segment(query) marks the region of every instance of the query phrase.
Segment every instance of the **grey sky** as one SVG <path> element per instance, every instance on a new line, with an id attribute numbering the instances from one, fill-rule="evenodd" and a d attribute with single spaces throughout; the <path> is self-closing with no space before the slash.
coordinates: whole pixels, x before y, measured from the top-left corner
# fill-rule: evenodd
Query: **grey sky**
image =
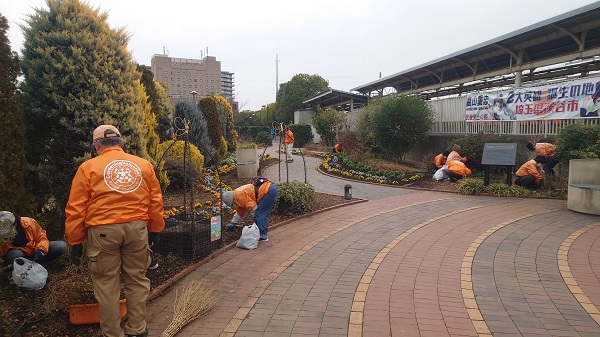
<path id="1" fill-rule="evenodd" d="M 596 2 L 583 0 L 507 0 L 503 1 L 431 0 L 412 1 L 400 0 L 306 0 L 297 2 L 268 0 L 224 0 L 212 2 L 185 0 L 156 1 L 116 0 L 91 0 L 87 2 L 109 12 L 108 22 L 113 28 L 124 27 L 132 36 L 128 47 L 138 63 L 149 65 L 153 54 L 161 54 L 166 47 L 171 57 L 198 58 L 207 53 L 221 61 L 222 70 L 234 72 L 236 98 L 242 110 L 258 110 L 261 106 L 275 101 L 276 81 L 280 84 L 288 81 L 297 73 L 317 74 L 329 81 L 330 87 L 346 91 L 385 76 L 405 70 L 569 11 Z M 13 50 L 20 52 L 23 40 L 18 24 L 37 7 L 46 7 L 45 0 L 1 0 L 0 13 L 9 19 L 9 37 Z M 276 72 L 276 53 L 279 59 L 277 77 Z"/>

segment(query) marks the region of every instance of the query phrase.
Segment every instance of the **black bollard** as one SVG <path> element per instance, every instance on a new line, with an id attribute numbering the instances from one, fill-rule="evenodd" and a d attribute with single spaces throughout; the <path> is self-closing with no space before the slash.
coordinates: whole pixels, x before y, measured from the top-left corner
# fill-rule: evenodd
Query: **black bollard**
<path id="1" fill-rule="evenodd" d="M 352 189 L 351 185 L 348 184 L 344 186 L 344 194 L 345 200 L 351 200 L 352 198 Z"/>

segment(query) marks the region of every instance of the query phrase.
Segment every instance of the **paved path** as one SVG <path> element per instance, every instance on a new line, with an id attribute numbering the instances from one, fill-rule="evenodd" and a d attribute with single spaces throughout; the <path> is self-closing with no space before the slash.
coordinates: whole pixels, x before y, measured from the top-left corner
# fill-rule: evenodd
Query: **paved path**
<path id="1" fill-rule="evenodd" d="M 566 201 L 472 196 L 388 187 L 351 182 L 354 197 L 368 197 L 369 201 L 314 214 L 274 229 L 269 234 L 270 241 L 251 251 L 232 248 L 191 272 L 172 289 L 149 304 L 149 336 L 159 336 L 171 319 L 176 290 L 192 279 L 200 279 L 215 285 L 221 299 L 215 310 L 187 325 L 177 336 L 452 336 L 510 337 L 515 336 L 600 336 L 600 217 L 576 213 L 566 209 Z M 318 191 L 342 195 L 347 182 L 319 174 L 314 168 L 319 162 L 307 157 L 309 180 Z M 290 174 L 303 176 L 298 159 L 290 165 Z M 266 173 L 272 180 L 274 176 L 271 168 Z"/>

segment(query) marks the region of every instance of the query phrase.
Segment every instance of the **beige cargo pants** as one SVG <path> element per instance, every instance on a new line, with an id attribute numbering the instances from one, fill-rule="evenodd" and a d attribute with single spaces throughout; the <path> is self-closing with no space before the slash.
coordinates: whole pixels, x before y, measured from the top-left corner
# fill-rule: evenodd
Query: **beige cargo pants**
<path id="1" fill-rule="evenodd" d="M 146 276 L 146 270 L 150 263 L 150 255 L 146 222 L 139 220 L 121 224 L 96 226 L 88 228 L 88 237 L 86 247 L 86 253 L 89 261 L 88 266 L 93 283 L 94 293 L 100 307 L 100 327 L 105 337 L 123 337 L 127 334 L 134 335 L 143 333 L 146 328 L 146 303 L 150 288 L 150 281 Z M 120 326 L 119 301 L 121 285 L 121 277 L 123 281 L 127 308 L 128 321 L 122 330 Z"/>

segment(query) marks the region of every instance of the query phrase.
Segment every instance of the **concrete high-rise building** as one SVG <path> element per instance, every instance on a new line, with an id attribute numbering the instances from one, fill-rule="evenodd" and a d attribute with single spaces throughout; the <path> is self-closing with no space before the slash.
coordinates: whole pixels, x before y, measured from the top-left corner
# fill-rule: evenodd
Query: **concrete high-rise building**
<path id="1" fill-rule="evenodd" d="M 234 88 L 233 73 L 221 71 L 221 63 L 213 56 L 207 56 L 202 59 L 196 59 L 176 58 L 161 54 L 154 54 L 151 60 L 151 70 L 157 80 L 168 85 L 167 93 L 173 105 L 181 101 L 186 101 L 195 103 L 200 97 L 210 95 L 218 94 L 226 98 L 230 103 L 234 112 L 237 112 L 237 102 L 234 101 Z"/>

